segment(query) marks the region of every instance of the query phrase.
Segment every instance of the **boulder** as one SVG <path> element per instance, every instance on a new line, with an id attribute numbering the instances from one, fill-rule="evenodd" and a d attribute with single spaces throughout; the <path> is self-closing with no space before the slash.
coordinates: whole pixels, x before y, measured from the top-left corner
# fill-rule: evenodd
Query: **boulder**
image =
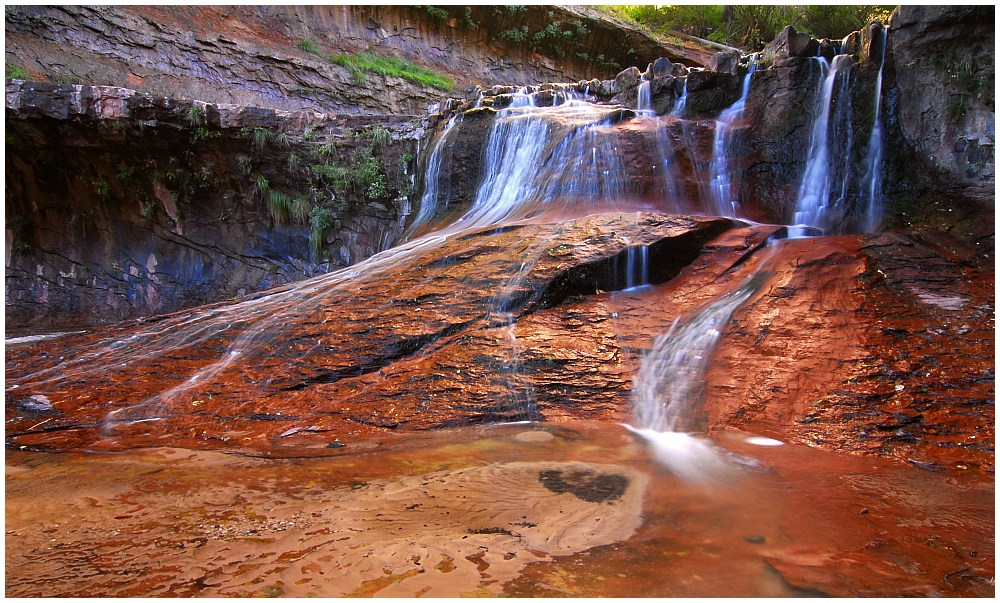
<path id="1" fill-rule="evenodd" d="M 708 69 L 713 72 L 723 74 L 734 75 L 738 75 L 740 71 L 740 61 L 743 55 L 739 50 L 733 49 L 716 53 L 709 62 Z"/>
<path id="2" fill-rule="evenodd" d="M 765 47 L 763 53 L 766 58 L 803 57 L 815 56 L 819 47 L 818 42 L 807 34 L 798 32 L 789 24 L 769 43 Z"/>
<path id="3" fill-rule="evenodd" d="M 679 63 L 675 64 L 665 57 L 661 57 L 649 65 L 645 73 L 645 79 L 650 80 L 661 77 L 665 77 L 673 75 L 677 65 L 683 67 L 683 65 Z"/>
<path id="4" fill-rule="evenodd" d="M 637 67 L 633 66 L 620 72 L 615 77 L 612 90 L 616 94 L 629 90 L 637 86 L 641 80 L 642 74 Z"/>

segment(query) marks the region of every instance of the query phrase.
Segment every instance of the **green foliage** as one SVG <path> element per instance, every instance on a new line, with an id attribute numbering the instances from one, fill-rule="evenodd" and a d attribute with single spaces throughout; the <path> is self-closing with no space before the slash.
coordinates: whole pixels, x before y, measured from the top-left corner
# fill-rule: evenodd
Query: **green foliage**
<path id="1" fill-rule="evenodd" d="M 529 29 L 527 25 L 511 28 L 503 30 L 497 36 L 500 40 L 515 44 L 520 44 L 525 43 L 528 39 L 528 35 Z"/>
<path id="2" fill-rule="evenodd" d="M 949 103 L 946 108 L 946 112 L 947 120 L 952 123 L 958 122 L 965 114 L 968 109 L 968 100 L 966 94 L 958 94 L 950 97 Z"/>
<path id="3" fill-rule="evenodd" d="M 292 198 L 282 192 L 270 188 L 267 192 L 268 207 L 271 214 L 277 223 L 282 224 L 287 224 L 291 223 L 292 211 Z"/>
<path id="4" fill-rule="evenodd" d="M 472 11 L 471 7 L 467 6 L 463 8 L 463 13 L 462 20 L 464 25 L 470 29 L 478 29 L 478 24 L 472 17 Z"/>
<path id="5" fill-rule="evenodd" d="M 187 120 L 192 127 L 204 125 L 205 120 L 204 110 L 200 106 L 192 105 L 187 112 Z"/>
<path id="6" fill-rule="evenodd" d="M 260 194 L 262 198 L 266 198 L 270 190 L 270 185 L 268 180 L 263 174 L 258 174 L 255 180 L 255 186 L 258 193 Z"/>
<path id="7" fill-rule="evenodd" d="M 392 142 L 392 133 L 386 128 L 380 125 L 374 125 L 362 133 L 362 137 L 363 137 L 370 141 L 372 150 L 376 151 L 381 148 L 388 145 Z"/>
<path id="8" fill-rule="evenodd" d="M 336 217 L 330 209 L 319 206 L 314 206 L 310 211 L 309 217 L 310 227 L 310 247 L 315 257 L 320 256 L 327 231 L 335 224 Z"/>
<path id="9" fill-rule="evenodd" d="M 337 151 L 335 145 L 331 143 L 327 143 L 318 146 L 313 149 L 314 154 L 320 158 L 329 159 L 337 155 Z"/>
<path id="10" fill-rule="evenodd" d="M 253 160 L 249 155 L 241 155 L 238 159 L 238 165 L 241 172 L 245 174 L 249 174 L 252 170 Z"/>
<path id="11" fill-rule="evenodd" d="M 886 24 L 893 7 L 882 5 L 650 5 L 628 5 L 605 8 L 610 12 L 638 24 L 642 27 L 659 34 L 675 31 L 750 50 L 758 50 L 774 38 L 784 26 L 790 25 L 815 37 L 839 39 L 861 28 L 875 18 Z"/>
<path id="12" fill-rule="evenodd" d="M 207 140 L 219 137 L 222 133 L 218 132 L 212 131 L 204 127 L 197 127 L 192 131 L 191 138 L 192 144 L 205 140 Z"/>
<path id="13" fill-rule="evenodd" d="M 318 56 L 320 56 L 321 50 L 317 42 L 311 39 L 301 39 L 295 44 L 299 49 L 311 54 Z"/>
<path id="14" fill-rule="evenodd" d="M 953 48 L 950 52 L 936 51 L 932 53 L 930 59 L 933 66 L 945 72 L 954 93 L 947 108 L 947 117 L 953 122 L 958 120 L 970 106 L 969 102 L 974 98 L 987 107 L 992 107 L 995 103 L 995 72 L 992 64 L 986 61 L 977 61 L 974 56 L 967 55 L 957 56 Z"/>
<path id="15" fill-rule="evenodd" d="M 365 195 L 370 199 L 380 199 L 388 196 L 387 182 L 383 173 L 381 164 L 377 158 L 370 157 L 357 165 L 356 164 L 351 180 L 359 187 L 363 190 Z"/>
<path id="16" fill-rule="evenodd" d="M 141 204 L 140 208 L 140 212 L 143 217 L 147 219 L 151 219 L 155 214 L 155 201 L 147 200 Z"/>
<path id="17" fill-rule="evenodd" d="M 313 206 L 311 200 L 299 197 L 292 200 L 289 209 L 292 220 L 297 223 L 304 223 L 308 221 Z"/>
<path id="18" fill-rule="evenodd" d="M 498 6 L 493 8 L 493 12 L 495 16 L 514 15 L 523 13 L 527 10 L 527 6 L 523 5 L 510 5 L 506 6 Z"/>
<path id="19" fill-rule="evenodd" d="M 106 201 L 110 198 L 110 184 L 106 178 L 102 175 L 92 181 L 93 190 L 101 200 Z"/>
<path id="20" fill-rule="evenodd" d="M 256 126 L 251 132 L 253 148 L 260 154 L 262 154 L 267 145 L 271 142 L 273 135 L 271 131 L 266 128 L 261 126 Z"/>
<path id="21" fill-rule="evenodd" d="M 454 81 L 449 77 L 399 58 L 381 55 L 370 50 L 352 55 L 344 54 L 336 54 L 329 57 L 332 63 L 346 68 L 350 71 L 358 84 L 365 84 L 366 73 L 373 73 L 384 76 L 399 77 L 420 85 L 448 91 L 454 88 Z"/>
<path id="22" fill-rule="evenodd" d="M 345 190 L 348 183 L 347 170 L 337 165 L 328 164 L 320 164 L 312 165 L 310 169 L 315 177 L 328 181 L 336 190 Z"/>
<path id="23" fill-rule="evenodd" d="M 6 220 L 6 228 L 12 231 L 15 236 L 25 236 L 32 225 L 32 223 L 30 219 L 22 215 L 15 215 Z"/>
<path id="24" fill-rule="evenodd" d="M 118 171 L 116 174 L 117 179 L 123 182 L 127 182 L 133 177 L 135 170 L 134 166 L 127 165 L 123 162 L 118 164 Z"/>
<path id="25" fill-rule="evenodd" d="M 25 80 L 29 78 L 29 75 L 26 69 L 17 65 L 8 64 L 5 66 L 6 78 L 7 79 Z"/>
<path id="26" fill-rule="evenodd" d="M 428 14 L 432 17 L 443 21 L 448 19 L 449 15 L 448 11 L 443 8 L 435 6 L 426 6 L 425 9 Z"/>

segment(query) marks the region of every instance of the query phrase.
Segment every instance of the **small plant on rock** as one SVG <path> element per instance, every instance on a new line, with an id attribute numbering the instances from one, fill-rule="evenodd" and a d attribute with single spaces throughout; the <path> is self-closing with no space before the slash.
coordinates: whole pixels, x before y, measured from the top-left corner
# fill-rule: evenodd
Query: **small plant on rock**
<path id="1" fill-rule="evenodd" d="M 310 39 L 301 39 L 295 44 L 299 49 L 311 54 L 318 56 L 320 56 L 321 50 L 318 44 L 314 40 Z"/>

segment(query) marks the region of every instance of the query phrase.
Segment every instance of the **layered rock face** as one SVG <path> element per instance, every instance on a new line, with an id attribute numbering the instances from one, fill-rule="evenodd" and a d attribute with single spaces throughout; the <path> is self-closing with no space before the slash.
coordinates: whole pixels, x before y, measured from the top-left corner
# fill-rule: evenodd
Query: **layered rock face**
<path id="1" fill-rule="evenodd" d="M 9 141 L 7 222 L 9 325 L 58 327 L 101 323 L 240 295 L 358 261 L 394 244 L 425 202 L 430 155 L 455 111 L 463 113 L 440 157 L 449 202 L 433 211 L 456 214 L 472 203 L 483 177 L 483 150 L 496 110 L 506 106 L 517 87 L 483 86 L 471 89 L 467 102 L 443 99 L 444 92 L 391 77 L 372 76 L 360 87 L 341 69 L 295 46 L 295 40 L 320 38 L 316 23 L 329 25 L 328 41 L 352 47 L 367 34 L 385 37 L 386 49 L 405 56 L 460 31 L 492 49 L 487 33 L 457 19 L 442 21 L 421 10 L 387 7 L 376 20 L 390 29 L 359 25 L 361 7 L 245 9 L 195 8 L 162 15 L 155 9 L 53 7 L 8 12 L 9 57 L 34 56 L 38 66 L 79 65 L 73 77 L 102 78 L 121 69 L 113 56 L 75 52 L 61 60 L 51 53 L 68 53 L 92 34 L 140 54 L 132 63 L 148 70 L 142 84 L 119 73 L 108 80 L 131 82 L 140 90 L 125 89 L 83 92 L 71 85 L 12 85 L 7 92 Z M 954 41 L 975 40 L 966 80 L 937 77 L 935 98 L 964 103 L 952 112 L 941 110 L 918 131 L 910 126 L 913 103 L 900 103 L 927 86 L 898 67 L 907 56 L 891 31 L 887 49 L 876 25 L 839 42 L 811 40 L 789 28 L 756 59 L 727 50 L 705 61 L 713 70 L 689 67 L 661 56 L 643 72 L 633 66 L 614 77 L 548 87 L 555 94 L 570 88 L 596 102 L 636 107 L 639 86 L 648 85 L 651 111 L 685 118 L 653 128 L 622 113 L 616 118 L 634 195 L 654 200 L 672 186 L 675 211 L 715 212 L 706 208 L 720 115 L 747 89 L 744 112 L 728 128 L 725 142 L 731 186 L 741 216 L 764 222 L 793 222 L 815 125 L 823 109 L 824 61 L 841 51 L 852 58 L 837 80 L 845 90 L 830 110 L 837 128 L 828 145 L 850 168 L 840 221 L 854 231 L 872 137 L 878 75 L 884 72 L 882 188 L 885 204 L 882 222 L 900 228 L 927 222 L 990 259 L 991 222 L 977 218 L 987 193 L 992 190 L 991 114 L 983 102 L 989 72 L 974 58 L 990 47 L 966 12 L 941 10 L 900 15 L 893 30 L 924 26 Z M 376 116 L 367 119 L 323 112 L 274 117 L 277 111 L 305 107 L 357 111 L 423 111 L 431 100 L 444 112 L 429 119 Z M 252 102 L 224 127 L 198 123 L 201 107 L 229 107 L 214 99 Z M 372 165 L 360 158 L 355 134 L 372 134 L 382 127 L 391 131 L 391 142 Z M 370 184 L 346 186 L 342 170 L 369 167 L 385 184 L 374 199 L 365 193 Z M 530 71 L 500 70 L 489 75 L 530 82 L 547 73 L 553 77 L 582 76 L 591 70 Z M 469 14 L 508 28 L 523 27 L 532 10 Z M 117 115 L 112 106 L 169 106 L 170 120 Z M 300 202 L 298 219 L 267 211 L 271 191 Z M 174 89 L 205 96 L 196 101 L 149 96 L 168 71 Z M 596 45 L 609 38 L 595 22 L 572 12 L 558 15 L 562 22 L 584 19 L 591 33 L 573 39 Z M 926 161 L 927 130 L 946 132 L 951 151 Z M 253 84 L 255 76 L 237 70 L 271 56 L 270 85 Z M 455 72 L 454 53 L 430 53 L 423 61 Z M 273 135 L 283 141 L 254 152 L 254 135 Z M 674 163 L 672 175 L 655 166 L 666 145 Z M 74 23 L 92 21 L 101 25 L 85 36 Z M 338 157 L 315 155 L 334 140 Z M 71 241 L 68 253 L 55 253 L 55 239 Z M 962 57 L 963 49 L 951 43 L 940 51 Z M 170 66 L 153 62 L 169 46 Z M 306 201 L 326 211 L 312 220 Z M 284 36 L 280 43 L 262 33 L 268 27 Z M 101 231 L 101 244 L 81 243 L 88 236 Z M 178 253 L 202 266 L 192 273 Z M 759 64 L 746 87 L 749 63 Z M 672 58 L 692 64 L 691 54 Z M 371 95 L 374 104 L 350 94 Z M 66 133 L 75 146 L 60 145 Z M 148 25 L 162 16 L 160 30 Z"/>
<path id="2" fill-rule="evenodd" d="M 995 28 L 989 24 L 996 20 L 993 6 L 901 6 L 894 15 L 890 30 L 891 57 L 895 84 L 890 102 L 901 136 L 912 148 L 912 160 L 919 162 L 938 188 L 950 195 L 971 199 L 991 209 L 995 202 Z M 901 172 L 912 171 L 912 164 L 896 168 Z"/>
<path id="3" fill-rule="evenodd" d="M 410 208 L 408 196 L 420 127 L 407 118 L 371 118 L 301 111 L 295 112 L 152 97 L 128 89 L 39 83 L 9 83 L 7 91 L 6 319 L 8 329 L 77 327 L 158 313 L 248 294 L 348 265 L 389 247 L 398 240 Z"/>
<path id="4" fill-rule="evenodd" d="M 191 98 L 213 103 L 232 103 L 276 109 L 350 113 L 423 114 L 429 105 L 439 101 L 443 92 L 399 78 L 367 77 L 360 87 L 348 68 L 331 64 L 329 55 L 369 51 L 408 60 L 453 77 L 458 92 L 471 85 L 487 83 L 527 84 L 606 77 L 631 64 L 644 64 L 663 55 L 693 65 L 704 64 L 714 51 L 699 45 L 668 46 L 630 25 L 586 7 L 506 7 L 306 6 L 81 7 L 13 7 L 6 12 L 6 62 L 25 68 L 32 79 L 123 87 L 158 96 Z M 539 33 L 545 23 L 557 24 L 558 36 Z"/>

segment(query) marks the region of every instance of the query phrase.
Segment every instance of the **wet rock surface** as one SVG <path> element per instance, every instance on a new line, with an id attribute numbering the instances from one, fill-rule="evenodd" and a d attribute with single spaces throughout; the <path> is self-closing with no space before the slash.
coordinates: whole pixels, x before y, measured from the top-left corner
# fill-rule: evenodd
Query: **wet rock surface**
<path id="1" fill-rule="evenodd" d="M 546 441 L 520 441 L 525 425 L 482 427 L 370 439 L 359 454 L 338 458 L 257 459 L 217 452 L 159 448 L 108 455 L 10 452 L 6 455 L 6 593 L 13 596 L 345 596 L 679 597 L 897 596 L 992 597 L 992 484 L 965 474 L 935 473 L 883 459 L 860 458 L 793 445 L 764 448 L 747 445 L 743 432 L 718 433 L 713 444 L 752 462 L 729 482 L 691 485 L 657 466 L 646 448 L 620 426 L 605 422 L 535 424 L 529 433 L 548 433 Z M 615 499 L 595 503 L 545 487 L 538 476 L 621 477 L 628 484 Z"/>
<path id="2" fill-rule="evenodd" d="M 617 416 L 629 386 L 629 374 L 620 368 L 607 302 L 588 306 L 566 326 L 558 326 L 563 308 L 625 286 L 619 265 L 628 244 L 649 246 L 657 267 L 653 274 L 658 283 L 672 278 L 699 254 L 700 246 L 731 226 L 729 221 L 651 214 L 605 214 L 573 221 L 537 224 L 523 223 L 461 234 L 429 251 L 381 258 L 380 270 L 365 267 L 321 277 L 304 288 L 290 286 L 235 305 L 219 305 L 97 331 L 83 339 L 51 341 L 46 349 L 26 348 L 8 357 L 8 377 L 26 395 L 35 395 L 39 377 L 50 385 L 40 387 L 62 413 L 73 407 L 73 418 L 31 427 L 26 417 L 7 424 L 13 445 L 62 439 L 64 445 L 131 447 L 133 436 L 151 443 L 166 437 L 194 438 L 193 445 L 242 446 L 257 440 L 269 447 L 277 436 L 293 427 L 309 427 L 307 432 L 279 439 L 287 443 L 321 432 L 331 438 L 388 429 L 415 429 L 538 417 L 549 406 L 573 409 L 570 416 Z M 118 383 L 92 392 L 85 383 L 107 383 L 108 378 Z M 28 366 L 28 358 L 44 359 L 41 365 Z"/>
<path id="3" fill-rule="evenodd" d="M 46 449 L 120 449 L 169 442 L 191 447 L 248 449 L 279 456 L 304 447 L 315 454 L 340 454 L 366 434 L 526 419 L 560 422 L 577 419 L 624 420 L 629 416 L 632 380 L 645 349 L 677 319 L 720 296 L 756 269 L 768 274 L 766 284 L 732 317 L 711 363 L 702 400 L 690 400 L 690 419 L 699 430 L 737 427 L 814 446 L 987 475 L 993 473 L 992 273 L 901 235 L 788 240 L 764 245 L 780 227 L 732 227 L 728 221 L 649 214 L 606 214 L 556 223 L 520 223 L 467 233 L 386 264 L 366 276 L 328 276 L 233 305 L 218 305 L 9 350 L 7 365 L 8 393 L 22 400 L 44 395 L 59 415 L 42 417 L 16 404 L 7 408 L 7 446 Z M 653 249 L 653 284 L 624 291 L 620 260 L 627 240 Z M 514 267 L 512 257 L 528 259 Z"/>
<path id="4" fill-rule="evenodd" d="M 413 158 L 422 128 L 406 116 L 355 116 L 307 111 L 288 111 L 156 97 L 127 88 L 12 81 L 7 86 L 6 320 L 7 330 L 76 328 L 165 312 L 245 295 L 323 273 L 362 260 L 394 244 L 400 238 L 411 201 Z M 355 174 L 362 164 L 383 184 L 373 199 L 367 187 L 336 185 L 325 174 Z M 312 244 L 311 208 L 331 206 L 331 199 L 337 208 L 317 245 Z M 272 210 L 272 196 L 306 205 L 305 215 L 295 219 Z M 388 138 L 375 148 L 370 139 L 374 131 Z"/>

